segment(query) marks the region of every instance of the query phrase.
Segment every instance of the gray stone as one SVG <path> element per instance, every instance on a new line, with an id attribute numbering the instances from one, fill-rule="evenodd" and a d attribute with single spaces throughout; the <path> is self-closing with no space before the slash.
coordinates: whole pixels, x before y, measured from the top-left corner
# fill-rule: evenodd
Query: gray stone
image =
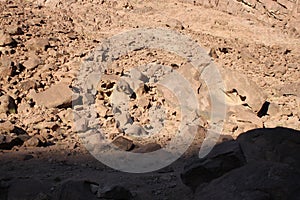
<path id="1" fill-rule="evenodd" d="M 138 69 L 134 68 L 132 70 L 131 68 L 130 74 L 132 79 L 140 80 L 145 83 L 149 81 L 149 78 L 140 71 Z"/>
<path id="2" fill-rule="evenodd" d="M 125 131 L 124 131 L 127 135 L 134 136 L 143 136 L 148 135 L 147 131 L 140 125 L 138 123 L 134 123 L 131 125 L 127 125 Z"/>

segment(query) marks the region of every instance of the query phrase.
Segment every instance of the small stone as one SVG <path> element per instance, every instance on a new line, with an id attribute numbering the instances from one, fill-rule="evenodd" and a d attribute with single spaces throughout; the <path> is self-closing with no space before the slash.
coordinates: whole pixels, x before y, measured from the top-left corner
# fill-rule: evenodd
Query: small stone
<path id="1" fill-rule="evenodd" d="M 156 151 L 160 149 L 161 149 L 161 145 L 160 145 L 156 143 L 150 143 L 140 146 L 132 151 L 132 152 L 137 153 L 147 153 Z"/>
<path id="2" fill-rule="evenodd" d="M 166 26 L 171 28 L 176 29 L 183 30 L 184 28 L 183 23 L 176 19 L 169 19 L 166 24 Z"/>
<path id="3" fill-rule="evenodd" d="M 209 54 L 209 56 L 215 59 L 219 58 L 218 54 L 217 53 L 215 48 L 211 48 Z"/>
<path id="4" fill-rule="evenodd" d="M 268 109 L 267 114 L 271 116 L 274 116 L 278 114 L 280 110 L 280 109 L 279 105 L 278 105 L 274 103 L 270 103 Z"/>
<path id="5" fill-rule="evenodd" d="M 39 147 L 44 145 L 43 143 L 38 137 L 34 136 L 28 140 L 24 142 L 24 146 L 27 147 Z"/>
<path id="6" fill-rule="evenodd" d="M 15 103 L 13 98 L 7 95 L 2 95 L 4 96 L 0 96 L 0 113 L 16 113 L 17 111 L 17 107 Z"/>
<path id="7" fill-rule="evenodd" d="M 35 68 L 40 64 L 41 64 L 41 63 L 40 59 L 36 56 L 29 58 L 28 60 L 23 63 L 23 65 L 27 70 L 31 70 Z"/>
<path id="8" fill-rule="evenodd" d="M 61 119 L 63 123 L 68 124 L 68 123 L 73 121 L 74 119 L 74 114 L 72 109 L 70 108 L 66 109 L 68 110 L 64 110 L 59 113 L 58 114 L 59 118 Z"/>
<path id="9" fill-rule="evenodd" d="M 120 136 L 116 138 L 112 143 L 113 144 L 118 147 L 118 148 L 122 150 L 127 151 L 131 150 L 133 147 L 133 141 L 126 138 L 122 136 Z"/>
<path id="10" fill-rule="evenodd" d="M 126 126 L 128 128 L 125 131 L 126 134 L 132 136 L 143 136 L 148 135 L 147 131 L 140 125 L 137 123 L 133 123 L 131 126 L 130 124 Z"/>
<path id="11" fill-rule="evenodd" d="M 0 46 L 7 46 L 13 43 L 14 41 L 9 34 L 5 32 L 2 30 L 0 30 Z"/>
<path id="12" fill-rule="evenodd" d="M 97 110 L 100 117 L 105 117 L 106 116 L 109 109 L 105 106 L 101 104 L 99 105 L 97 105 Z"/>
<path id="13" fill-rule="evenodd" d="M 21 35 L 25 33 L 23 32 L 21 27 L 15 25 L 11 25 L 13 26 L 9 26 L 6 30 L 7 30 L 7 34 L 8 33 L 11 35 Z"/>
<path id="14" fill-rule="evenodd" d="M 273 69 L 275 74 L 282 75 L 284 75 L 286 73 L 287 69 L 285 66 L 279 65 L 277 67 L 276 65 Z"/>
<path id="15" fill-rule="evenodd" d="M 10 121 L 6 121 L 2 123 L 0 123 L 0 131 L 11 132 L 14 130 L 14 126 Z"/>
<path id="16" fill-rule="evenodd" d="M 138 69 L 134 68 L 132 70 L 131 68 L 130 75 L 132 79 L 134 79 L 143 81 L 144 83 L 149 81 L 149 78 L 140 71 Z"/>
<path id="17" fill-rule="evenodd" d="M 70 106 L 72 103 L 72 91 L 67 84 L 63 83 L 59 83 L 42 92 L 38 93 L 33 92 L 31 95 L 34 101 L 39 105 L 47 107 L 47 108 L 64 107 Z"/>
<path id="18" fill-rule="evenodd" d="M 33 38 L 35 39 L 31 39 L 27 44 L 29 49 L 31 50 L 35 50 L 35 51 L 39 50 L 42 51 L 46 50 L 46 49 L 49 45 L 49 40 L 44 38 Z"/>
<path id="19" fill-rule="evenodd" d="M 22 82 L 18 85 L 20 85 L 20 89 L 23 91 L 29 91 L 31 89 L 35 89 L 36 87 L 36 82 L 32 80 L 26 80 Z"/>
<path id="20" fill-rule="evenodd" d="M 123 128 L 124 126 L 132 123 L 133 122 L 131 117 L 130 114 L 126 113 L 122 113 L 121 115 L 117 115 L 116 117 L 117 123 L 117 127 Z"/>
<path id="21" fill-rule="evenodd" d="M 130 191 L 125 188 L 121 186 L 115 186 L 113 187 L 109 187 L 99 188 L 97 196 L 99 198 L 109 199 L 120 200 L 132 200 L 133 198 L 133 196 Z"/>
<path id="22" fill-rule="evenodd" d="M 3 56 L 2 58 L 1 56 L 0 63 L 0 79 L 5 79 L 7 77 L 11 76 L 13 73 L 13 69 L 12 64 L 13 64 L 11 60 L 8 56 Z"/>
<path id="23" fill-rule="evenodd" d="M 92 193 L 95 194 L 97 193 L 99 186 L 99 185 L 94 184 L 90 184 L 90 188 Z"/>
<path id="24" fill-rule="evenodd" d="M 288 83 L 284 84 L 281 86 L 280 85 L 279 91 L 279 95 L 292 95 L 300 97 L 300 83 L 296 82 L 292 83 Z"/>

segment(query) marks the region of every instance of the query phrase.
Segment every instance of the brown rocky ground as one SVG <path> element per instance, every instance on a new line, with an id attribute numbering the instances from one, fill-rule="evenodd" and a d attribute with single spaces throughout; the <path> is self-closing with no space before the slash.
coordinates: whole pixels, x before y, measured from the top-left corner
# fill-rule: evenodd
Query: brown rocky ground
<path id="1" fill-rule="evenodd" d="M 295 156 L 299 147 L 299 132 L 288 129 L 276 129 L 272 132 L 287 132 L 286 140 L 284 135 L 273 141 L 268 134 L 252 140 L 250 136 L 237 136 L 246 131 L 259 128 L 273 128 L 279 126 L 300 130 L 300 66 L 300 4 L 298 0 L 263 0 L 173 1 L 147 1 L 77 0 L 17 1 L 0 0 L 0 162 L 0 199 L 97 199 L 122 199 L 115 195 L 120 195 L 126 199 L 211 199 L 229 199 L 299 199 L 299 178 L 294 186 L 290 185 L 293 178 L 298 176 L 295 170 L 298 157 L 283 153 L 278 158 L 270 152 L 294 152 Z M 218 149 L 204 160 L 195 162 L 194 166 L 183 169 L 186 164 L 194 161 L 193 153 L 199 148 L 193 148 L 172 165 L 159 171 L 145 174 L 129 174 L 115 171 L 103 165 L 90 155 L 73 129 L 72 96 L 72 86 L 84 59 L 105 39 L 123 31 L 146 27 L 171 29 L 187 35 L 203 47 L 212 58 L 222 73 L 226 88 L 228 110 L 223 132 L 224 138 L 237 138 L 237 142 Z M 178 71 L 184 75 L 189 69 L 186 61 L 166 52 L 141 50 L 119 59 L 116 64 L 126 71 L 139 63 L 159 62 L 171 67 L 179 67 Z M 99 120 L 111 135 L 107 136 L 112 140 L 123 134 L 110 120 L 114 120 L 109 113 L 109 94 L 106 99 L 99 96 Z M 199 96 L 199 101 L 206 105 L 201 112 L 199 125 L 201 128 L 193 147 L 200 146 L 209 122 L 208 116 L 209 102 L 206 96 Z M 155 87 L 151 86 L 143 101 L 138 98 L 131 102 L 132 106 L 155 105 L 162 100 Z M 273 144 L 257 148 L 267 152 L 261 163 L 248 164 L 252 159 L 257 160 L 262 153 L 255 148 L 245 148 L 246 141 L 254 141 L 250 146 L 260 145 L 271 139 Z M 147 106 L 143 109 L 132 110 L 133 120 L 147 124 L 146 118 L 150 111 Z M 153 137 L 149 142 L 154 143 L 147 151 L 163 146 L 172 137 L 166 131 L 166 136 Z M 258 178 L 271 173 L 270 178 L 265 182 L 270 188 L 259 191 L 254 188 L 255 180 L 263 182 Z M 165 105 L 170 113 L 169 122 L 177 122 L 180 112 L 170 102 Z M 144 147 L 143 141 L 135 141 L 128 135 L 124 135 L 134 141 L 124 148 L 133 151 Z M 104 87 L 97 88 L 98 92 L 107 95 L 111 89 L 107 81 Z M 246 184 L 228 191 L 223 186 L 234 185 L 244 179 Z M 248 184 L 247 177 L 235 178 L 242 174 L 253 173 L 260 168 Z M 212 167 L 226 161 L 229 167 L 219 170 Z M 275 188 L 284 186 L 292 189 L 275 192 Z M 251 151 L 260 153 L 248 160 Z M 227 155 L 223 157 L 223 151 L 231 152 L 229 161 Z M 199 173 L 208 174 L 206 178 L 198 177 Z M 214 188 L 224 188 L 219 190 L 213 195 Z M 188 170 L 197 179 L 190 178 Z M 184 184 L 194 189 L 194 193 Z M 178 115 L 172 115 L 176 110 Z M 288 191 L 290 196 L 284 196 Z M 111 74 L 118 75 L 117 71 Z"/>

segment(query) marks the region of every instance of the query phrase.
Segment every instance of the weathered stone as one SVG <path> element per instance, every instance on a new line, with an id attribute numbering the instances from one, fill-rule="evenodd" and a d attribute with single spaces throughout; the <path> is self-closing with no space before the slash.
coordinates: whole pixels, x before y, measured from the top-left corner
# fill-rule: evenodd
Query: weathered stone
<path id="1" fill-rule="evenodd" d="M 63 123 L 68 124 L 74 120 L 74 114 L 72 109 L 70 108 L 66 109 L 68 110 L 64 110 L 59 113 L 58 114 L 59 118 L 61 119 Z"/>
<path id="2" fill-rule="evenodd" d="M 6 46 L 12 44 L 14 42 L 10 35 L 2 30 L 0 30 L 0 46 Z"/>
<path id="3" fill-rule="evenodd" d="M 129 190 L 121 186 L 116 186 L 112 187 L 109 187 L 99 188 L 97 195 L 98 198 L 110 199 L 119 200 L 132 200 L 133 198 L 133 196 Z"/>
<path id="4" fill-rule="evenodd" d="M 0 113 L 7 113 L 5 114 L 12 113 L 16 113 L 17 111 L 17 107 L 15 103 L 13 98 L 7 95 L 2 95 L 4 96 L 0 96 Z"/>
<path id="5" fill-rule="evenodd" d="M 291 165 L 297 168 L 300 168 L 300 135 L 298 131 L 292 129 L 282 128 L 275 128 L 273 129 L 258 129 L 246 132 L 238 137 L 237 140 L 239 143 L 244 154 L 245 158 L 247 162 L 251 162 L 263 160 L 284 163 Z"/>
<path id="6" fill-rule="evenodd" d="M 31 89 L 35 89 L 36 87 L 36 82 L 32 80 L 26 80 L 22 82 L 18 85 L 20 85 L 20 89 L 23 91 L 29 91 Z"/>
<path id="7" fill-rule="evenodd" d="M 14 126 L 10 121 L 6 121 L 1 123 L 0 121 L 0 132 L 5 131 L 6 132 L 10 132 L 14 130 Z"/>
<path id="8" fill-rule="evenodd" d="M 6 31 L 11 35 L 22 35 L 24 33 L 21 27 L 14 25 L 10 25 L 12 26 L 7 27 Z"/>
<path id="9" fill-rule="evenodd" d="M 52 86 L 48 89 L 42 92 L 38 93 L 33 92 L 31 95 L 34 101 L 39 105 L 44 106 L 48 108 L 61 107 L 66 107 L 71 105 L 72 101 L 72 91 L 67 84 L 63 83 L 59 83 L 57 84 Z"/>
<path id="10" fill-rule="evenodd" d="M 138 153 L 147 153 L 156 151 L 162 148 L 161 145 L 160 145 L 156 143 L 147 143 L 149 144 L 142 145 L 140 146 L 139 144 L 138 148 L 136 148 L 131 152 Z"/>
<path id="11" fill-rule="evenodd" d="M 24 146 L 27 147 L 39 147 L 44 145 L 44 142 L 40 140 L 37 136 L 33 136 L 33 137 L 24 142 Z"/>
<path id="12" fill-rule="evenodd" d="M 133 141 L 126 138 L 122 136 L 120 136 L 116 138 L 112 143 L 113 144 L 117 147 L 122 150 L 127 151 L 131 150 L 133 147 Z"/>
<path id="13" fill-rule="evenodd" d="M 184 28 L 183 23 L 176 19 L 168 19 L 167 23 L 166 21 L 166 26 L 171 28 L 176 29 L 183 30 Z"/>
<path id="14" fill-rule="evenodd" d="M 46 49 L 49 45 L 49 40 L 44 38 L 34 38 L 30 40 L 30 42 L 29 40 L 27 44 L 29 49 L 32 50 L 38 51 L 36 50 L 42 51 L 46 50 Z"/>
<path id="15" fill-rule="evenodd" d="M 5 78 L 10 76 L 12 75 L 14 70 L 13 69 L 12 65 L 13 63 L 11 59 L 7 56 L 2 56 L 0 60 L 0 79 L 5 79 Z"/>
<path id="16" fill-rule="evenodd" d="M 209 54 L 209 56 L 215 59 L 219 58 L 218 54 L 217 53 L 215 48 L 211 48 Z"/>
<path id="17" fill-rule="evenodd" d="M 184 171 L 181 175 L 181 178 L 184 184 L 185 184 L 194 190 L 200 185 L 207 183 L 215 179 L 236 168 L 238 168 L 245 164 L 245 160 L 242 152 L 239 145 L 237 141 L 228 141 L 215 146 L 209 154 L 204 158 L 198 161 L 186 166 Z"/>
<path id="18" fill-rule="evenodd" d="M 279 87 L 279 94 L 282 95 L 292 95 L 300 97 L 300 83 L 296 82 L 295 83 L 285 84 Z"/>
<path id="19" fill-rule="evenodd" d="M 128 124 L 130 125 L 125 126 L 126 128 L 124 132 L 128 135 L 133 136 L 144 136 L 148 134 L 146 130 L 139 124 L 137 123 L 133 123 L 132 125 Z"/>
<path id="20" fill-rule="evenodd" d="M 233 103 L 234 105 L 239 104 L 247 104 L 251 107 L 254 112 L 258 112 L 259 111 L 266 100 L 266 96 L 262 90 L 262 89 L 257 86 L 255 82 L 251 80 L 247 77 L 236 72 L 231 70 L 221 70 L 221 73 L 223 77 L 223 80 L 225 84 L 226 91 L 235 91 L 238 98 L 240 98 L 240 101 L 236 102 L 235 100 Z"/>
<path id="21" fill-rule="evenodd" d="M 268 109 L 267 114 L 271 116 L 276 116 L 279 112 L 280 114 L 280 106 L 274 103 L 270 103 L 268 107 Z"/>
<path id="22" fill-rule="evenodd" d="M 23 63 L 23 65 L 27 70 L 31 70 L 35 68 L 40 64 L 41 64 L 41 63 L 40 59 L 36 56 L 33 56 L 31 57 L 26 61 Z"/>

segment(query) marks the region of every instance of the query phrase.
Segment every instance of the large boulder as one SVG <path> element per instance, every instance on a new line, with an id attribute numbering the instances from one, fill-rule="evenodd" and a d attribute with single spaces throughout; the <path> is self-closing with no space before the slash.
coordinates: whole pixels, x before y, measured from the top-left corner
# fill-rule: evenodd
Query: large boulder
<path id="1" fill-rule="evenodd" d="M 214 147 L 212 151 L 204 158 L 199 160 L 199 161 L 186 166 L 184 171 L 181 175 L 181 178 L 184 184 L 188 185 L 193 191 L 199 186 L 203 184 L 207 183 L 215 179 L 236 168 L 240 167 L 245 164 L 245 160 L 242 152 L 239 145 L 237 141 L 227 141 L 229 142 L 222 143 Z"/>
<path id="2" fill-rule="evenodd" d="M 192 164 L 187 165 L 181 176 L 183 183 L 195 191 L 195 199 L 234 199 L 232 200 L 249 199 L 299 199 L 300 193 L 300 169 L 300 132 L 292 129 L 278 127 L 271 129 L 255 129 L 242 134 L 234 141 L 228 141 L 215 146 L 207 156 Z"/>
<path id="3" fill-rule="evenodd" d="M 282 163 L 286 163 L 296 168 L 300 169 L 300 132 L 292 129 L 277 127 L 279 128 L 267 129 L 257 129 L 249 131 L 239 136 L 237 140 L 240 145 L 247 162 L 260 161 L 270 161 Z"/>
<path id="4" fill-rule="evenodd" d="M 277 163 L 265 161 L 260 162 L 254 162 L 229 172 L 225 175 L 211 182 L 205 187 L 201 188 L 199 187 L 195 194 L 195 199 L 208 200 L 228 200 L 226 199 L 235 200 L 294 200 L 299 199 L 300 195 L 300 174 L 286 164 Z"/>

